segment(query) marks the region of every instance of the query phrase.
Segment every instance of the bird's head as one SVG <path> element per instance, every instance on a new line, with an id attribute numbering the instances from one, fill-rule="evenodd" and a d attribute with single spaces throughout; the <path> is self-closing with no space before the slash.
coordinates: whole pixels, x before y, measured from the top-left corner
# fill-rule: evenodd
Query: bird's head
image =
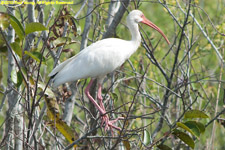
<path id="1" fill-rule="evenodd" d="M 127 22 L 130 23 L 138 23 L 136 24 L 141 23 L 143 23 L 154 29 L 160 33 L 164 38 L 169 45 L 170 43 L 166 36 L 161 30 L 161 29 L 154 24 L 145 17 L 143 13 L 139 10 L 134 10 L 130 12 L 127 18 Z"/>

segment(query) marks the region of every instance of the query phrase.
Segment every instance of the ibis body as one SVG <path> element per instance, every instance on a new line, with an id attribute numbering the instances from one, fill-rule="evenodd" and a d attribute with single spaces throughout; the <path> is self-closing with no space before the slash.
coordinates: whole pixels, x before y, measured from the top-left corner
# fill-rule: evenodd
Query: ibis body
<path id="1" fill-rule="evenodd" d="M 48 75 L 53 76 L 54 76 L 53 81 L 53 87 L 57 87 L 62 84 L 68 82 L 75 81 L 79 79 L 82 79 L 90 77 L 93 78 L 99 78 L 99 79 L 103 77 L 107 74 L 111 72 L 120 66 L 135 52 L 138 47 L 140 43 L 141 42 L 131 41 L 127 41 L 115 38 L 107 38 L 109 39 L 104 39 L 95 43 L 92 44 L 86 48 L 76 55 L 70 58 L 59 65 Z"/>
<path id="2" fill-rule="evenodd" d="M 102 102 L 101 90 L 102 88 L 101 82 L 104 76 L 109 73 L 113 71 L 124 63 L 138 48 L 141 42 L 141 37 L 138 26 L 138 23 L 143 23 L 158 31 L 165 39 L 169 45 L 169 41 L 162 31 L 155 25 L 152 22 L 145 18 L 144 14 L 138 10 L 134 10 L 129 13 L 127 20 L 127 25 L 132 35 L 132 39 L 128 41 L 120 39 L 114 38 L 110 38 L 101 40 L 94 43 L 84 49 L 76 55 L 72 57 L 60 64 L 55 68 L 52 71 L 49 75 L 53 80 L 53 87 L 56 87 L 64 83 L 79 80 L 77 79 L 82 79 L 91 77 L 92 79 L 85 90 L 85 93 L 90 101 L 93 103 L 100 112 L 102 120 L 102 124 L 105 123 L 105 130 L 114 128 L 120 130 L 120 128 L 113 125 L 118 119 L 122 119 L 122 117 L 119 117 L 113 121 L 109 121 L 108 115 L 105 115 L 106 111 Z M 90 94 L 89 90 L 93 82 L 94 77 L 98 79 L 98 90 L 97 99 L 100 101 L 97 103 Z"/>

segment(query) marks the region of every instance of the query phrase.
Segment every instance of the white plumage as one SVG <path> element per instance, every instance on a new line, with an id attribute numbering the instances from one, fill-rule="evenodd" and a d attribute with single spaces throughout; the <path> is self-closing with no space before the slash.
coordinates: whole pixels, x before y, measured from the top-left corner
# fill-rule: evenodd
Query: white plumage
<path id="1" fill-rule="evenodd" d="M 48 75 L 51 76 L 55 76 L 53 79 L 53 87 L 56 87 L 64 83 L 90 77 L 95 78 L 101 76 L 103 76 L 111 72 L 123 64 L 125 60 L 129 58 L 132 53 L 136 50 L 130 43 L 129 41 L 126 41 L 114 38 L 108 38 L 110 39 L 105 39 L 92 44 L 86 48 L 76 55 L 71 58 L 70 58 L 59 65 Z M 112 43 L 114 43 L 113 45 L 112 47 Z"/>
<path id="2" fill-rule="evenodd" d="M 77 79 L 82 79 L 90 77 L 100 79 L 105 75 L 113 71 L 124 63 L 138 48 L 141 42 L 141 38 L 138 27 L 138 23 L 143 23 L 160 32 L 169 45 L 169 41 L 164 34 L 158 27 L 148 20 L 145 17 L 141 11 L 137 10 L 132 10 L 129 14 L 127 18 L 127 25 L 133 38 L 129 41 L 113 38 L 104 39 L 92 44 L 80 52 L 76 55 L 60 64 L 53 69 L 49 76 L 53 78 L 53 87 L 56 87 L 64 83 L 79 80 Z M 98 96 L 99 104 L 93 99 L 89 93 L 89 90 L 93 81 L 92 79 L 91 81 L 85 90 L 85 92 L 90 101 L 95 105 L 100 112 L 102 116 L 102 124 L 105 123 L 105 129 L 114 128 L 119 130 L 120 128 L 113 125 L 114 121 L 115 122 L 122 117 L 117 118 L 113 121 L 109 121 L 109 117 L 105 114 L 106 112 L 104 106 L 102 102 L 101 91 L 101 83 L 99 83 L 98 88 Z"/>

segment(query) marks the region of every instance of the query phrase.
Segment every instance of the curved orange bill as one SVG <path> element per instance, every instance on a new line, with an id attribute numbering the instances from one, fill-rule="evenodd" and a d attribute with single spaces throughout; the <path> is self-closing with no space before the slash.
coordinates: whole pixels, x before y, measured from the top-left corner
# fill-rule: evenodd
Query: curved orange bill
<path id="1" fill-rule="evenodd" d="M 170 43 L 166 36 L 161 30 L 161 29 L 154 24 L 150 21 L 143 15 L 143 17 L 142 15 L 143 21 L 140 21 L 143 23 L 156 30 L 162 35 L 168 44 L 170 44 Z"/>

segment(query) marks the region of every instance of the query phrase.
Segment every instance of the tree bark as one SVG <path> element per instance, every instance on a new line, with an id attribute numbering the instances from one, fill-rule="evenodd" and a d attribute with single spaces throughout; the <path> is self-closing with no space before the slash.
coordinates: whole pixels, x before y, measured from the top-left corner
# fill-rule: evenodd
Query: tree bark
<path id="1" fill-rule="evenodd" d="M 93 9 L 93 0 L 88 0 L 88 5 L 87 14 L 88 16 L 86 18 L 85 25 L 82 35 L 82 39 L 81 43 L 80 50 L 84 49 L 87 45 L 88 41 L 88 35 L 91 25 L 92 19 L 92 15 L 90 14 Z"/>
<path id="2" fill-rule="evenodd" d="M 29 23 L 34 22 L 36 22 L 35 15 L 35 11 L 34 9 L 35 5 L 29 4 L 28 3 L 27 10 L 29 12 L 28 15 L 28 21 Z M 33 44 L 35 36 L 35 33 L 31 33 L 26 37 L 26 41 L 24 50 L 25 50 L 29 51 Z M 35 3 L 35 0 L 28 0 L 28 2 L 33 3 Z"/>
<path id="3" fill-rule="evenodd" d="M 107 30 L 103 35 L 103 38 L 107 38 L 115 36 L 115 32 L 116 28 L 120 22 L 130 2 L 130 0 L 124 0 L 126 1 L 122 1 L 121 4 L 121 5 L 112 22 L 109 26 Z"/>
<path id="4" fill-rule="evenodd" d="M 16 71 L 15 73 L 16 68 L 16 64 L 11 52 L 8 49 L 8 73 L 7 82 L 8 86 L 7 86 L 9 93 L 7 94 L 8 102 L 8 109 L 6 113 L 6 118 L 7 118 L 5 131 L 6 141 L 6 149 L 22 150 L 22 126 L 23 118 L 21 115 L 22 110 L 21 106 L 18 102 L 18 101 L 20 98 L 18 94 L 19 92 L 19 88 L 18 91 L 15 91 L 16 89 L 12 80 L 12 78 L 14 78 L 16 77 L 11 75 L 16 75 Z M 15 33 L 14 29 L 10 26 L 8 29 L 8 36 L 7 38 L 9 43 L 10 43 L 14 42 L 15 38 Z M 15 13 L 15 11 L 13 7 L 9 7 L 9 9 L 8 13 L 12 15 L 16 14 Z"/>

